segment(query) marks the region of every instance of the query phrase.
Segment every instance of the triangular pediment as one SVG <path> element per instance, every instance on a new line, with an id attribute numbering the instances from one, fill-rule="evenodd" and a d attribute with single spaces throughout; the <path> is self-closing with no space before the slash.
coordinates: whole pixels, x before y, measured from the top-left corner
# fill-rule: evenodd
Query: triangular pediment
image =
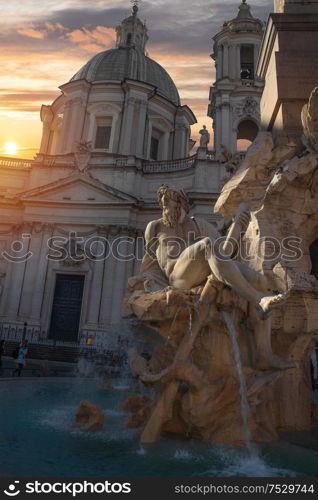
<path id="1" fill-rule="evenodd" d="M 38 202 L 59 203 L 63 202 L 84 203 L 103 203 L 134 204 L 138 202 L 136 198 L 112 187 L 107 185 L 87 174 L 79 173 L 33 189 L 25 192 L 19 196 L 21 201 L 30 202 Z"/>

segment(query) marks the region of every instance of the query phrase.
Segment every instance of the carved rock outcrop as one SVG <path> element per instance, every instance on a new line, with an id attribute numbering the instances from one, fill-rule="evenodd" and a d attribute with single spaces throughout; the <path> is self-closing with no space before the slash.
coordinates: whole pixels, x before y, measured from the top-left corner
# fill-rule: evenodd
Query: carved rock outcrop
<path id="1" fill-rule="evenodd" d="M 104 413 L 101 407 L 97 405 L 94 405 L 88 401 L 81 401 L 81 402 L 76 412 L 75 419 L 75 425 L 79 430 L 84 432 L 93 431 L 99 431 L 103 428 L 105 419 Z"/>

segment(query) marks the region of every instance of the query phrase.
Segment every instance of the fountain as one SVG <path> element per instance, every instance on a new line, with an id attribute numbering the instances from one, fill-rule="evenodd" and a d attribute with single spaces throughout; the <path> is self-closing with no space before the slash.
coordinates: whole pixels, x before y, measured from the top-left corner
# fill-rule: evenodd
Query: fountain
<path id="1" fill-rule="evenodd" d="M 231 477 L 315 477 L 318 465 L 317 453 L 310 449 L 310 441 L 314 445 L 317 432 L 301 434 L 304 445 L 293 435 L 288 441 L 284 438 L 272 443 L 258 445 L 258 457 L 251 458 L 245 448 L 237 448 L 213 445 L 208 445 L 198 440 L 164 438 L 152 445 L 140 445 L 140 431 L 126 425 L 129 414 L 125 409 L 120 408 L 127 398 L 127 393 L 111 390 L 102 390 L 93 378 L 78 379 L 74 378 L 38 378 L 30 380 L 22 378 L 13 382 L 3 380 L 0 384 L 0 400 L 5 401 L 6 411 L 0 413 L 1 438 L 0 443 L 1 469 L 4 477 L 33 477 L 35 470 L 38 479 L 52 477 L 93 478 L 112 477 L 116 478 L 153 477 L 194 477 L 198 478 Z M 91 432 L 83 432 L 74 427 L 75 412 L 81 400 L 88 400 L 101 407 L 105 415 L 105 422 L 102 430 Z M 17 411 L 17 400 L 19 404 L 23 411 Z"/>
<path id="2" fill-rule="evenodd" d="M 187 226 L 178 225 L 184 236 L 176 241 L 180 244 L 189 237 L 187 249 L 191 258 L 191 272 L 183 274 L 179 270 L 168 279 L 158 264 L 159 253 L 149 244 L 140 274 L 129 280 L 123 314 L 148 327 L 146 338 L 151 339 L 146 349 L 152 356 L 144 356 L 145 342 L 130 335 L 129 366 L 135 381 L 128 393 L 120 389 L 122 384 L 118 377 L 101 386 L 93 378 L 19 380 L 0 384 L 0 396 L 6 403 L 6 412 L 0 413 L 0 454 L 6 458 L 2 465 L 3 475 L 15 476 L 18 462 L 20 477 L 32 476 L 36 469 L 38 477 L 183 477 L 187 476 L 208 477 L 315 477 L 317 469 L 317 432 L 318 428 L 317 397 L 313 409 L 310 376 L 310 359 L 318 328 L 317 281 L 311 270 L 309 247 L 317 237 L 318 190 L 317 137 L 305 118 L 318 98 L 315 90 L 303 115 L 306 124 L 304 136 L 305 148 L 300 152 L 294 144 L 275 146 L 269 133 L 261 133 L 249 150 L 244 162 L 224 187 L 216 205 L 216 212 L 230 216 L 236 214 L 228 236 L 211 250 L 206 235 L 216 238 L 215 228 L 198 219 L 187 217 L 188 200 L 184 191 L 163 187 L 159 194 L 167 220 L 164 229 L 174 236 L 173 222 L 183 216 Z M 99 368 L 104 368 L 109 345 L 104 344 L 97 351 Z M 280 249 L 268 260 L 265 253 L 273 242 Z M 74 426 L 75 413 L 80 401 L 84 402 L 79 413 L 80 428 Z M 223 256 L 225 265 L 213 267 L 215 257 Z M 146 232 L 146 237 L 152 241 L 152 224 Z M 198 242 L 196 235 L 204 231 L 206 236 Z M 172 237 L 171 256 L 176 256 Z M 299 244 L 294 259 L 295 241 Z M 17 411 L 17 400 L 23 411 Z M 183 273 L 189 268 L 180 266 Z"/>
<path id="3" fill-rule="evenodd" d="M 302 117 L 304 126 L 303 149 L 291 141 L 275 145 L 271 133 L 260 132 L 239 169 L 224 186 L 215 207 L 215 213 L 233 217 L 233 224 L 223 239 L 214 226 L 200 219 L 188 216 L 189 202 L 184 191 L 163 186 L 158 190 L 158 198 L 162 211 L 162 219 L 151 222 L 146 229 L 146 252 L 139 275 L 130 279 L 124 306 L 124 317 L 135 317 L 158 332 L 166 343 L 153 351 L 151 359 L 146 362 L 134 351 L 129 358 L 133 373 L 146 387 L 153 386 L 154 394 L 150 408 L 144 412 L 144 421 L 138 420 L 142 443 L 150 443 L 172 434 L 196 439 L 215 444 L 250 447 L 250 442 L 268 442 L 276 440 L 281 431 L 307 431 L 311 428 L 312 408 L 312 388 L 310 382 L 310 357 L 318 332 L 318 281 L 312 273 L 309 249 L 318 234 L 318 166 L 317 161 L 318 137 L 313 118 L 318 98 L 318 88 L 312 92 L 308 105 L 304 107 Z"/>
<path id="4" fill-rule="evenodd" d="M 246 385 L 245 377 L 243 372 L 240 351 L 237 338 L 237 334 L 234 326 L 229 312 L 223 311 L 222 313 L 223 317 L 231 336 L 234 356 L 236 366 L 240 384 L 241 413 L 242 418 L 242 422 L 245 439 L 245 444 L 250 453 L 252 454 L 251 436 L 251 432 L 249 426 L 249 421 L 250 409 L 248 401 Z"/>

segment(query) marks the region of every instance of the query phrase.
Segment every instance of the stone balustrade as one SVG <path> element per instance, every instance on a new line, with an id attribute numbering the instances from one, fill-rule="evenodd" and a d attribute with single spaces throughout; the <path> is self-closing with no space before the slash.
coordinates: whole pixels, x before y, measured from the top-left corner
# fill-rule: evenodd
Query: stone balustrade
<path id="1" fill-rule="evenodd" d="M 33 162 L 31 159 L 30 161 L 23 159 L 14 158 L 0 157 L 0 167 L 5 167 L 24 168 L 31 168 Z"/>
<path id="2" fill-rule="evenodd" d="M 193 168 L 198 158 L 197 154 L 187 158 L 175 160 L 155 161 L 145 161 L 132 157 L 124 157 L 110 154 L 106 155 L 95 155 L 93 153 L 89 163 L 91 167 L 100 166 L 109 166 L 113 167 L 114 165 L 118 168 L 124 168 L 130 166 L 134 166 L 146 173 L 156 173 L 180 171 Z M 67 166 L 71 167 L 75 166 L 74 158 L 72 154 L 67 155 L 58 155 L 54 156 L 46 155 L 40 155 L 34 160 L 30 160 L 0 157 L 0 167 L 29 168 L 36 164 L 41 164 L 46 167 L 61 166 Z M 216 161 L 216 152 L 211 150 L 206 152 L 206 159 L 210 161 Z M 241 161 L 245 159 L 246 152 L 239 152 Z"/>
<path id="3" fill-rule="evenodd" d="M 154 162 L 146 161 L 143 164 L 142 169 L 144 173 L 152 173 L 171 172 L 189 169 L 195 165 L 197 158 L 197 154 L 192 156 L 184 159 L 177 160 L 163 161 L 152 161 Z"/>

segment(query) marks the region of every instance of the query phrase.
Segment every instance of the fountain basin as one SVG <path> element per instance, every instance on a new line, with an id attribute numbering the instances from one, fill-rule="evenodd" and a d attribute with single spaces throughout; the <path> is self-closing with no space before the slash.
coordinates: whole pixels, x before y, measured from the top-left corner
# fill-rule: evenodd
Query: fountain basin
<path id="1" fill-rule="evenodd" d="M 270 444 L 258 446 L 259 457 L 250 458 L 246 450 L 227 447 L 207 445 L 200 442 L 165 438 L 152 445 L 141 447 L 139 442 L 140 436 L 139 430 L 127 429 L 124 423 L 127 414 L 117 408 L 127 397 L 128 392 L 120 390 L 102 390 L 95 379 L 59 379 L 6 380 L 0 381 L 0 404 L 2 410 L 0 416 L 0 459 L 2 476 L 73 477 L 264 477 L 314 477 L 318 469 L 318 428 L 310 433 L 297 433 Z M 103 430 L 93 433 L 84 433 L 72 428 L 75 412 L 80 402 L 85 399 L 102 407 L 105 413 L 105 424 Z"/>

